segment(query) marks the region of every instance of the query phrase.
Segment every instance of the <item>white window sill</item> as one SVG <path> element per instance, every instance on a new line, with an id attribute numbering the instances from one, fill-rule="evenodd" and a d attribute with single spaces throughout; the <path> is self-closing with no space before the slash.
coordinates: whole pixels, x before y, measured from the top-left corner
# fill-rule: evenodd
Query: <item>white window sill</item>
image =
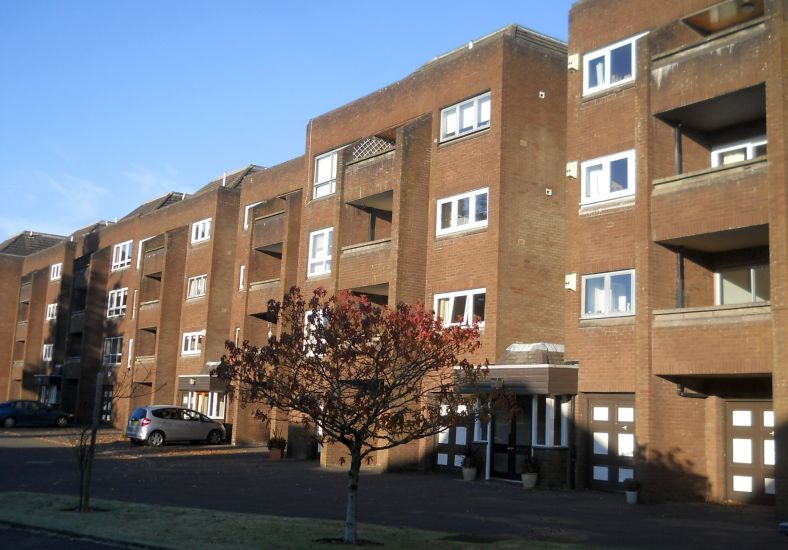
<path id="1" fill-rule="evenodd" d="M 635 193 L 625 196 L 608 199 L 600 201 L 585 203 L 581 203 L 578 212 L 579 215 L 584 216 L 601 214 L 610 211 L 633 207 L 635 203 Z"/>
<path id="2" fill-rule="evenodd" d="M 440 149 L 451 144 L 462 142 L 468 139 L 472 138 L 489 133 L 491 129 L 491 126 L 487 126 L 473 131 L 467 132 L 455 137 L 444 138 L 439 140 L 438 144 L 438 148 Z"/>

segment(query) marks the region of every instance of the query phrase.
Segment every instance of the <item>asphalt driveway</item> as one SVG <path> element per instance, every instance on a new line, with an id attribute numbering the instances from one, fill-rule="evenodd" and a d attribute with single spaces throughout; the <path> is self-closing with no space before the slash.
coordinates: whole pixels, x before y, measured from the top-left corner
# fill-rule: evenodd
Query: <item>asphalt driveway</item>
<path id="1" fill-rule="evenodd" d="M 364 474 L 360 482 L 359 513 L 362 535 L 364 522 L 457 532 L 482 540 L 516 535 L 541 540 L 646 548 L 787 548 L 788 538 L 777 534 L 773 508 L 756 506 L 741 507 L 679 503 L 627 506 L 622 495 L 588 491 L 524 491 L 519 484 L 500 482 L 464 482 L 449 476 L 430 473 Z M 112 443 L 112 434 L 104 434 L 94 472 L 94 497 L 102 498 L 230 511 L 313 518 L 344 519 L 346 474 L 322 469 L 314 462 L 268 460 L 265 449 L 181 445 L 157 449 L 131 447 L 128 443 Z M 0 433 L 0 490 L 77 493 L 78 474 L 75 457 L 67 432 L 51 431 Z"/>

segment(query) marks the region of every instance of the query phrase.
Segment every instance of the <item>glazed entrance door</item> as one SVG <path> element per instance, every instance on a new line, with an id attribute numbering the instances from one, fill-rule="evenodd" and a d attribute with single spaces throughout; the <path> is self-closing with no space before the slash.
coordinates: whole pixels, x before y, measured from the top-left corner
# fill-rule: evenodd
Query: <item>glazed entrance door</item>
<path id="1" fill-rule="evenodd" d="M 727 497 L 733 500 L 751 503 L 773 504 L 775 491 L 774 466 L 776 461 L 774 439 L 774 417 L 772 401 L 731 401 L 726 403 L 726 413 L 727 453 L 726 468 L 727 476 L 726 489 Z"/>
<path id="2" fill-rule="evenodd" d="M 635 417 L 634 396 L 630 394 L 588 397 L 589 454 L 590 488 L 613 491 L 623 490 L 623 480 L 635 477 L 634 458 L 636 449 L 635 432 Z"/>
<path id="3" fill-rule="evenodd" d="M 525 455 L 530 454 L 532 429 L 531 422 L 531 397 L 518 397 L 518 410 L 516 414 L 512 415 L 502 410 L 496 411 L 492 420 L 492 449 L 491 476 L 510 479 L 519 479 L 520 469 Z"/>

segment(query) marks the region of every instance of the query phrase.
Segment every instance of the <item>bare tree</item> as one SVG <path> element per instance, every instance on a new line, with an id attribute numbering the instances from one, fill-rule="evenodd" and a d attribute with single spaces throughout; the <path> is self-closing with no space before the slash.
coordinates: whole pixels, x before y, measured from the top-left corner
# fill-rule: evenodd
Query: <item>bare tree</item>
<path id="1" fill-rule="evenodd" d="M 282 302 L 269 301 L 268 315 L 278 320 L 282 334 L 271 336 L 266 345 L 257 348 L 245 341 L 241 347 L 227 341 L 228 352 L 215 372 L 237 389 L 241 403 L 263 405 L 257 415 L 268 421 L 274 409 L 299 415 L 304 423 L 318 425 L 323 443 L 337 443 L 347 448 L 350 456 L 344 541 L 353 545 L 357 540 L 357 498 L 360 469 L 365 458 L 374 453 L 435 435 L 449 427 L 469 423 L 477 396 L 460 393 L 460 387 L 473 387 L 486 372 L 486 365 L 473 365 L 465 358 L 480 348 L 478 326 L 446 326 L 421 304 L 412 305 L 402 304 L 392 308 L 374 306 L 365 296 L 357 297 L 345 291 L 329 298 L 323 289 L 317 289 L 307 301 L 297 288 L 292 288 Z"/>

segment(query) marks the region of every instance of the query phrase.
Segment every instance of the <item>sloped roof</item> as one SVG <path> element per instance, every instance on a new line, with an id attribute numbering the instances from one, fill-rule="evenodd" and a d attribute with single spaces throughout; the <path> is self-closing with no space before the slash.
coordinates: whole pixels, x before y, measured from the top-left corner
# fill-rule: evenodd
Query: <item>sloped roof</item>
<path id="1" fill-rule="evenodd" d="M 31 231 L 24 231 L 8 239 L 0 244 L 0 253 L 21 256 L 27 256 L 46 249 L 66 240 L 65 236 L 42 233 Z"/>
<path id="2" fill-rule="evenodd" d="M 141 216 L 168 206 L 181 201 L 190 196 L 191 195 L 185 193 L 173 191 L 142 204 L 120 219 L 125 220 Z"/>
<path id="3" fill-rule="evenodd" d="M 223 176 L 212 181 L 204 186 L 194 193 L 194 195 L 198 195 L 212 191 L 221 186 L 224 181 L 224 187 L 231 188 L 237 188 L 241 186 L 243 180 L 247 175 L 265 170 L 266 168 L 258 165 L 250 164 L 242 168 L 231 172 L 230 172 Z"/>

